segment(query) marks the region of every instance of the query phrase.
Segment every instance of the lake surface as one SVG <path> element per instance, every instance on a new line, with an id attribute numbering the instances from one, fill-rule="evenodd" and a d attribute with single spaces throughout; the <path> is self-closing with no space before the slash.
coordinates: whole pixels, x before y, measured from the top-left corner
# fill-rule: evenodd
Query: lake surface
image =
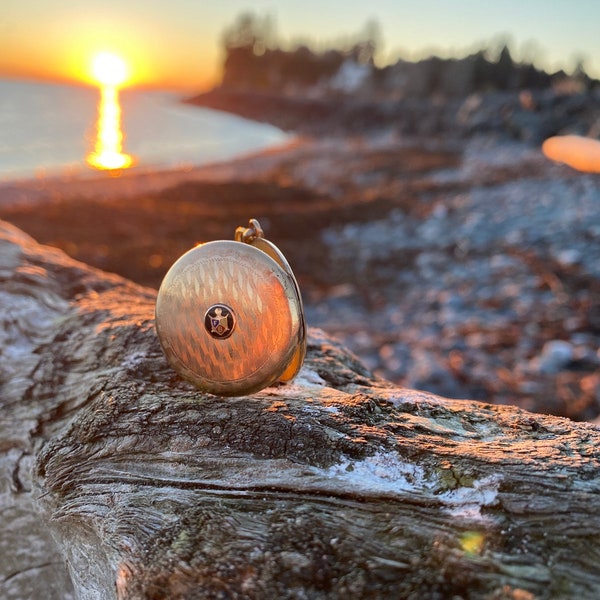
<path id="1" fill-rule="evenodd" d="M 95 142 L 100 91 L 96 88 L 20 81 L 0 80 L 0 181 L 26 177 L 93 172 L 86 164 L 86 156 L 93 150 Z M 166 167 L 198 165 L 225 159 L 285 142 L 290 137 L 275 127 L 250 121 L 225 113 L 183 104 L 177 94 L 166 92 L 125 90 L 119 93 L 122 114 L 123 152 L 133 155 L 136 165 L 143 167 Z"/>

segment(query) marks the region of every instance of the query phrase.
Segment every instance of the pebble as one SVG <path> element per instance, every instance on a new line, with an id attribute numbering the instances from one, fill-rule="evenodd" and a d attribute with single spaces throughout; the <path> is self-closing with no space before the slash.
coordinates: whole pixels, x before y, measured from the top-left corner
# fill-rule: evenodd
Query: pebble
<path id="1" fill-rule="evenodd" d="M 574 348 L 572 344 L 563 340 L 552 340 L 545 343 L 542 349 L 540 356 L 535 359 L 537 363 L 538 370 L 542 373 L 556 373 L 566 368 L 574 357 Z"/>

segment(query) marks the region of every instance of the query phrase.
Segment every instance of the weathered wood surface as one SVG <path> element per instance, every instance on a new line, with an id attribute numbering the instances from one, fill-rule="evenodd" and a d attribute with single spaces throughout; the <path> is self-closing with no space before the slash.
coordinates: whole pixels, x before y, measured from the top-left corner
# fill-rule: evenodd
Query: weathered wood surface
<path id="1" fill-rule="evenodd" d="M 72 261 L 62 253 L 40 246 L 10 225 L 0 224 L 0 338 L 2 521 L 0 598 L 172 598 L 600 598 L 600 430 L 593 425 L 467 401 L 451 401 L 420 392 L 395 388 L 374 378 L 352 357 L 317 330 L 310 330 L 307 362 L 295 384 L 266 390 L 251 397 L 225 400 L 202 394 L 179 379 L 166 364 L 154 331 L 154 292 Z"/>

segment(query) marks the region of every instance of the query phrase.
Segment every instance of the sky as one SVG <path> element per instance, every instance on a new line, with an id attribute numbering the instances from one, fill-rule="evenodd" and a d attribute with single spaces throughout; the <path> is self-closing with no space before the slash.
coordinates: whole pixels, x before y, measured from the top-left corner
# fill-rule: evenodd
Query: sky
<path id="1" fill-rule="evenodd" d="M 91 84 L 91 61 L 96 52 L 107 51 L 121 55 L 131 68 L 130 84 L 167 89 L 202 90 L 218 83 L 223 57 L 221 42 L 223 31 L 232 25 L 240 14 L 250 11 L 261 17 L 270 16 L 281 39 L 286 43 L 309 40 L 321 45 L 354 35 L 373 19 L 380 26 L 382 45 L 378 60 L 382 65 L 401 58 L 413 60 L 431 55 L 460 56 L 487 46 L 496 48 L 506 39 L 516 60 L 533 59 L 538 66 L 551 70 L 571 70 L 580 59 L 590 75 L 600 78 L 600 2 L 592 0 L 340 0 L 3 0 L 0 15 L 0 77 L 83 81 Z"/>

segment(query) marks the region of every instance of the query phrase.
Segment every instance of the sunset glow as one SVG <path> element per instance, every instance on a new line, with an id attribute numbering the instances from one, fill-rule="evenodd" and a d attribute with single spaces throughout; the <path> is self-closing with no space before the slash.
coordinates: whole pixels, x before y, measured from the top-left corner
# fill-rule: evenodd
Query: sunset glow
<path id="1" fill-rule="evenodd" d="M 489 43 L 493 54 L 500 39 L 511 39 L 514 60 L 521 61 L 533 59 L 537 66 L 551 71 L 561 69 L 569 73 L 581 58 L 585 59 L 586 73 L 600 78 L 600 37 L 595 26 L 600 20 L 600 3 L 580 0 L 551 3 L 511 1 L 491 3 L 457 0 L 451 3 L 428 0 L 416 3 L 391 2 L 387 0 L 353 4 L 351 8 L 329 0 L 290 2 L 266 0 L 219 2 L 194 2 L 178 0 L 168 3 L 107 0 L 88 0 L 84 3 L 64 0 L 10 0 L 3 4 L 0 41 L 0 76 L 77 83 L 93 84 L 90 61 L 98 51 L 110 51 L 123 58 L 129 70 L 126 86 L 197 92 L 217 84 L 221 78 L 223 36 L 239 14 L 248 11 L 271 18 L 275 25 L 275 32 L 285 46 L 301 41 L 321 46 L 357 33 L 369 19 L 380 24 L 383 49 L 380 59 L 383 63 L 424 58 L 433 54 L 463 56 Z"/>

